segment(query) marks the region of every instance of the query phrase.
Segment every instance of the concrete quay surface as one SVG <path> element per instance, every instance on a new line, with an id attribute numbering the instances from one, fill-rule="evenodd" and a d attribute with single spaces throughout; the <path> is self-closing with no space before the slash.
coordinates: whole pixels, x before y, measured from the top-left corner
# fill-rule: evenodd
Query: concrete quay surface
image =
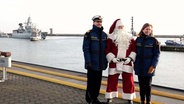
<path id="1" fill-rule="evenodd" d="M 86 78 L 86 74 L 59 69 L 55 68 L 42 66 L 38 65 L 19 62 L 13 62 L 12 67 L 13 68 L 8 68 L 8 74 L 7 79 L 5 82 L 1 82 L 0 85 L 0 104 L 86 104 L 84 96 L 85 94 Z M 164 87 L 153 86 L 152 95 L 152 104 L 184 104 L 184 96 L 183 91 L 172 89 L 162 88 Z M 100 101 L 107 101 L 104 97 L 105 90 L 106 86 L 106 78 L 104 77 L 102 82 L 102 86 L 100 91 L 101 93 L 99 97 Z M 120 83 L 119 88 L 120 93 L 119 94 L 119 98 L 117 98 L 113 99 L 113 103 L 111 104 L 126 104 L 126 100 L 122 100 L 121 89 L 121 85 Z M 139 90 L 136 84 L 136 93 L 137 97 L 138 98 L 134 99 L 134 104 L 138 104 L 140 102 L 139 97 Z M 1 74 L 0 72 L 0 78 L 1 76 L 2 72 Z"/>
<path id="2" fill-rule="evenodd" d="M 63 84 L 54 83 L 49 81 L 37 79 L 38 78 L 34 78 L 33 73 L 37 73 L 38 76 L 43 76 L 51 78 L 57 78 L 57 76 L 45 75 L 41 73 L 35 72 L 32 72 L 32 74 L 29 70 L 25 70 L 21 68 L 18 68 L 13 66 L 12 68 L 8 68 L 7 80 L 5 82 L 1 82 L 0 85 L 0 104 L 86 104 L 85 97 L 85 90 L 84 90 L 70 86 L 62 85 Z M 112 104 L 124 104 L 127 102 L 126 101 L 121 99 L 115 98 L 117 99 L 114 99 Z M 100 94 L 99 96 L 99 100 L 104 102 L 106 101 L 103 94 Z M 26 72 L 29 76 L 30 72 L 32 75 L 33 77 L 28 76 L 27 77 Z M 65 72 L 63 71 L 58 70 L 56 71 L 55 69 L 55 72 Z M 59 80 L 66 80 L 65 78 L 61 78 Z M 0 72 L 0 77 L 2 77 L 2 72 Z M 24 71 L 25 72 L 21 71 L 20 70 L 24 70 Z M 19 73 L 14 73 L 17 72 L 19 71 Z"/>

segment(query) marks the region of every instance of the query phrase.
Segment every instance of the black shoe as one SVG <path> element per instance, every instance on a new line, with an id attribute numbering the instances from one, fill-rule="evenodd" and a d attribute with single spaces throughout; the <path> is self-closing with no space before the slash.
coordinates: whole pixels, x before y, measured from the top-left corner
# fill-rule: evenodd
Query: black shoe
<path id="1" fill-rule="evenodd" d="M 108 104 L 112 103 L 112 99 L 107 99 L 107 100 L 106 104 Z"/>
<path id="2" fill-rule="evenodd" d="M 140 101 L 142 102 L 139 104 L 145 104 L 144 101 Z"/>
<path id="3" fill-rule="evenodd" d="M 110 104 L 106 102 L 105 102 L 101 102 L 101 104 Z"/>
<path id="4" fill-rule="evenodd" d="M 92 104 L 105 104 L 101 102 L 97 99 L 93 101 Z"/>
<path id="5" fill-rule="evenodd" d="M 133 101 L 132 100 L 128 100 L 128 104 L 133 104 Z"/>

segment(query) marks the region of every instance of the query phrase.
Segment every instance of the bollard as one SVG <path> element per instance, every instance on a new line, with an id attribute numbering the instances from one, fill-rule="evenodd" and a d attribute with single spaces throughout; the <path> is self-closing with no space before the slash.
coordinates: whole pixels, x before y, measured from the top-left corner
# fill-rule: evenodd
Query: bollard
<path id="1" fill-rule="evenodd" d="M 0 60 L 0 65 L 2 68 L 2 75 L 3 75 L 1 80 L 0 81 L 1 82 L 5 82 L 3 81 L 7 80 L 7 67 L 11 67 L 11 57 L 2 57 L 1 55 Z"/>

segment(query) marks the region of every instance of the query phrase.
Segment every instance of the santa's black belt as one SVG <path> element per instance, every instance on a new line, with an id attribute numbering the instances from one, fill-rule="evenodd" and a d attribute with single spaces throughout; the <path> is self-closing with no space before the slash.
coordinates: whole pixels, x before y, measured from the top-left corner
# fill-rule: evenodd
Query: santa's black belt
<path id="1" fill-rule="evenodd" d="M 118 60 L 119 62 L 128 60 L 124 58 L 118 58 Z"/>

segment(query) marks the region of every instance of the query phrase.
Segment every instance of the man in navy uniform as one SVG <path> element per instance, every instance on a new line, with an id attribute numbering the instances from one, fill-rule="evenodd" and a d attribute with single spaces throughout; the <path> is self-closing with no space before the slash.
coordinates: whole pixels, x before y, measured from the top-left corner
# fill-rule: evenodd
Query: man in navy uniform
<path id="1" fill-rule="evenodd" d="M 102 17 L 99 15 L 97 15 L 92 18 L 93 22 L 93 26 L 92 29 L 85 33 L 83 43 L 83 50 L 85 62 L 85 69 L 87 69 L 87 85 L 86 94 L 85 98 L 88 104 L 101 104 L 103 103 L 98 100 L 98 97 L 100 89 L 102 77 L 102 71 L 106 69 L 107 67 L 107 62 L 105 52 L 106 45 L 107 35 L 103 30 L 102 23 Z"/>

